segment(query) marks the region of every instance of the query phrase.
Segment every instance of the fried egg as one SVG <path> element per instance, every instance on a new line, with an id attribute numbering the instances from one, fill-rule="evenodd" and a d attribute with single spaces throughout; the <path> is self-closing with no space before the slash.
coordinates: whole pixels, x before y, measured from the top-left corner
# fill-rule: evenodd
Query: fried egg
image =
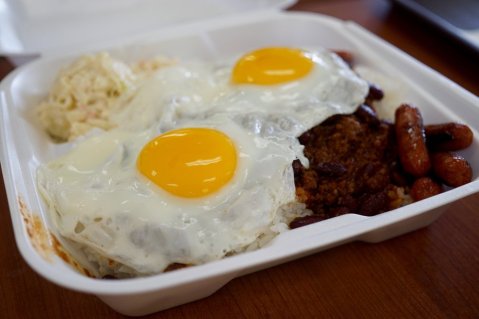
<path id="1" fill-rule="evenodd" d="M 220 105 L 210 110 L 211 113 L 223 112 L 231 114 L 241 114 L 240 118 L 252 113 L 258 113 L 280 122 L 279 126 L 288 126 L 288 133 L 297 136 L 334 114 L 352 113 L 364 101 L 369 89 L 368 83 L 357 75 L 341 58 L 331 51 L 323 49 L 312 51 L 281 47 L 259 49 L 246 54 L 237 60 L 235 66 L 225 73 L 231 79 L 230 90 L 220 98 Z"/>
<path id="2" fill-rule="evenodd" d="M 291 144 L 291 140 L 261 138 L 224 116 L 218 115 L 200 123 L 185 121 L 174 130 L 160 133 L 153 130 L 135 132 L 116 129 L 85 140 L 77 145 L 67 154 L 51 162 L 39 170 L 38 183 L 43 195 L 55 213 L 55 223 L 61 235 L 80 244 L 95 255 L 104 256 L 125 266 L 130 275 L 145 275 L 161 272 L 171 263 L 198 264 L 222 258 L 227 254 L 241 251 L 264 235 L 272 232 L 272 228 L 278 221 L 280 208 L 296 199 L 291 163 L 297 156 L 297 146 Z"/>
<path id="3" fill-rule="evenodd" d="M 261 48 L 234 59 L 217 62 L 206 62 L 182 63 L 160 69 L 146 84 L 139 89 L 136 95 L 115 118 L 118 126 L 144 129 L 152 125 L 159 125 L 166 129 L 174 128 L 177 121 L 187 118 L 207 118 L 213 114 L 222 113 L 242 118 L 252 113 L 263 114 L 264 119 L 273 117 L 282 122 L 294 122 L 291 133 L 296 136 L 318 124 L 331 115 L 341 113 L 351 113 L 364 101 L 369 89 L 368 83 L 362 79 L 336 54 L 326 49 L 304 50 L 282 47 Z"/>

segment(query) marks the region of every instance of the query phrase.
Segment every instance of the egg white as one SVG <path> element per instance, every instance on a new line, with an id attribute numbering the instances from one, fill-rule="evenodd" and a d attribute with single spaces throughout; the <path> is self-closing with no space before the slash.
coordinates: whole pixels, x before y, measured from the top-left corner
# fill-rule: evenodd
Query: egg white
<path id="1" fill-rule="evenodd" d="M 112 121 L 119 127 L 130 130 L 144 130 L 154 126 L 164 130 L 173 129 L 178 121 L 196 118 L 218 104 L 218 100 L 229 90 L 228 83 L 218 72 L 219 66 L 214 63 L 187 62 L 186 63 L 168 66 L 161 68 L 140 85 L 133 96 L 119 104 L 112 115 Z"/>

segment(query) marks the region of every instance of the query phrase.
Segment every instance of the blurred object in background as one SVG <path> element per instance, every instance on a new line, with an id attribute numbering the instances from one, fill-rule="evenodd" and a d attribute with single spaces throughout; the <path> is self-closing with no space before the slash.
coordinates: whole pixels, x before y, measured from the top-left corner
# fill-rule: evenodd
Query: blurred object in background
<path id="1" fill-rule="evenodd" d="M 395 3 L 413 12 L 432 23 L 469 46 L 479 53 L 479 0 L 395 0 L 391 0 Z"/>

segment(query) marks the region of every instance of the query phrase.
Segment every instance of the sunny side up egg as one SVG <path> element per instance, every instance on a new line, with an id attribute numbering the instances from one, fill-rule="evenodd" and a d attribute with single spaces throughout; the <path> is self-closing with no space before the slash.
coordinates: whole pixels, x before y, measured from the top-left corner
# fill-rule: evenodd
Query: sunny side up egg
<path id="1" fill-rule="evenodd" d="M 258 137 L 224 116 L 215 116 L 204 122 L 184 123 L 174 130 L 158 136 L 156 131 L 132 132 L 113 130 L 89 139 L 79 144 L 67 154 L 41 167 L 38 173 L 38 184 L 42 194 L 52 210 L 56 226 L 62 236 L 80 244 L 87 255 L 98 263 L 103 256 L 124 265 L 120 270 L 102 269 L 100 275 L 126 276 L 159 273 L 172 263 L 199 264 L 219 259 L 230 253 L 239 252 L 262 236 L 276 232 L 273 227 L 286 222 L 279 213 L 281 207 L 295 200 L 295 191 L 291 163 L 297 156 L 289 140 L 275 140 Z"/>
<path id="2" fill-rule="evenodd" d="M 38 172 L 38 186 L 50 209 L 59 233 L 79 245 L 92 262 L 98 264 L 98 275 L 130 276 L 145 275 L 161 272 L 170 264 L 199 264 L 218 259 L 256 244 L 261 237 L 278 233 L 295 214 L 284 208 L 295 201 L 295 188 L 291 163 L 298 158 L 308 165 L 296 136 L 333 114 L 352 112 L 364 99 L 369 87 L 338 56 L 326 50 L 312 52 L 286 48 L 266 48 L 249 53 L 238 60 L 235 65 L 203 63 L 176 65 L 161 69 L 124 104 L 115 117 L 118 128 L 78 142 L 67 154 L 41 167 Z M 111 267 L 109 260 L 115 261 L 115 267 Z"/>
<path id="3" fill-rule="evenodd" d="M 282 47 L 274 47 L 255 50 L 240 57 L 220 62 L 182 63 L 160 69 L 137 93 L 113 119 L 119 126 L 136 129 L 159 125 L 164 129 L 173 129 L 177 121 L 187 118 L 207 118 L 213 114 L 224 113 L 233 116 L 238 115 L 242 118 L 252 113 L 282 121 L 290 122 L 293 126 L 290 133 L 296 136 L 318 124 L 331 115 L 341 113 L 351 113 L 364 101 L 369 89 L 368 82 L 361 78 L 336 54 L 326 49 L 304 50 Z"/>
<path id="4" fill-rule="evenodd" d="M 230 86 L 234 88 L 229 93 L 222 96 L 220 106 L 209 111 L 215 113 L 221 112 L 244 115 L 254 113 L 268 117 L 280 122 L 283 127 L 286 122 L 290 128 L 288 133 L 296 137 L 318 124 L 331 115 L 342 113 L 352 113 L 362 103 L 369 90 L 369 84 L 357 75 L 340 57 L 328 50 L 322 49 L 310 51 L 288 48 L 267 48 L 257 50 L 245 55 L 239 59 L 229 76 L 232 80 Z"/>

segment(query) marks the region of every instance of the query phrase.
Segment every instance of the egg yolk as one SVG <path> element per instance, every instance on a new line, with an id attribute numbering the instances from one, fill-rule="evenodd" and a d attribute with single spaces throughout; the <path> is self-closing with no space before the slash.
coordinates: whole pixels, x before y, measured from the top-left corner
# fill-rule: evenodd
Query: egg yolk
<path id="1" fill-rule="evenodd" d="M 205 196 L 218 190 L 230 181 L 234 174 L 237 164 L 237 153 L 233 141 L 226 135 L 218 130 L 206 128 L 183 128 L 167 132 L 153 139 L 143 147 L 137 159 L 137 167 L 140 172 L 158 186 L 171 194 L 182 197 L 191 198 Z"/>
<path id="2" fill-rule="evenodd" d="M 232 73 L 232 82 L 238 84 L 250 84 L 267 85 L 278 84 L 299 79 L 307 75 L 312 69 L 314 65 L 313 61 L 301 50 L 297 49 L 281 47 L 273 47 L 260 49 L 249 53 L 240 58 L 237 62 Z"/>

